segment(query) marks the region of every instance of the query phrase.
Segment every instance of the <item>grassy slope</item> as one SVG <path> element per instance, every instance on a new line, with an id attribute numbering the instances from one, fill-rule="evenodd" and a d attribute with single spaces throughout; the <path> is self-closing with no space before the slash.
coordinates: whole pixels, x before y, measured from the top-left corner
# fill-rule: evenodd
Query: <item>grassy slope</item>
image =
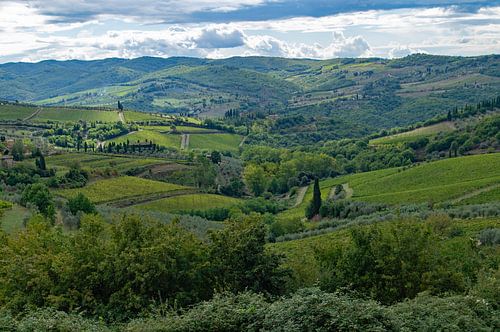
<path id="1" fill-rule="evenodd" d="M 373 145 L 386 144 L 393 144 L 402 143 L 424 137 L 429 137 L 434 135 L 440 132 L 446 132 L 453 131 L 455 128 L 452 122 L 443 122 L 436 124 L 432 125 L 415 129 L 410 131 L 396 134 L 371 140 L 369 143 Z"/>
<path id="2" fill-rule="evenodd" d="M 347 183 L 352 178 L 357 180 L 361 182 L 368 181 L 373 178 L 379 178 L 387 176 L 398 172 L 396 168 L 391 169 L 386 169 L 370 172 L 356 174 L 337 178 L 327 179 L 320 182 L 321 195 L 323 200 L 328 198 L 329 194 L 331 190 L 335 185 L 340 184 Z M 310 185 L 307 191 L 301 204 L 293 208 L 287 210 L 279 214 L 280 218 L 304 218 L 306 208 L 309 203 L 312 199 L 313 192 L 312 189 L 312 185 Z"/>
<path id="3" fill-rule="evenodd" d="M 225 196 L 210 194 L 191 194 L 189 195 L 177 196 L 158 200 L 136 206 L 137 208 L 147 210 L 152 210 L 171 213 L 192 210 L 204 210 L 212 208 L 229 207 L 234 205 L 240 202 L 240 200 L 235 198 Z"/>
<path id="4" fill-rule="evenodd" d="M 354 190 L 354 199 L 392 204 L 405 203 L 418 203 L 430 201 L 440 202 L 461 196 L 473 190 L 500 182 L 500 154 L 489 154 L 448 159 L 420 165 L 382 178 L 374 177 L 362 180 L 353 178 L 347 181 Z"/>
<path id="5" fill-rule="evenodd" d="M 66 198 L 74 197 L 80 192 L 87 196 L 91 200 L 95 203 L 101 203 L 132 197 L 150 194 L 174 191 L 175 190 L 185 189 L 187 187 L 168 183 L 155 181 L 134 177 L 126 176 L 101 180 L 92 183 L 83 188 L 69 189 L 55 191 L 57 194 Z"/>
<path id="6" fill-rule="evenodd" d="M 353 190 L 353 200 L 393 204 L 405 203 L 442 202 L 459 197 L 477 189 L 489 186 L 496 183 L 500 183 L 500 153 L 494 154 L 470 156 L 448 159 L 423 164 L 404 170 L 395 168 L 355 174 L 321 181 L 320 185 L 323 199 L 327 198 L 331 188 L 338 184 L 348 183 Z M 299 206 L 285 211 L 280 214 L 280 218 L 304 218 L 306 206 L 312 198 L 312 187 L 309 187 L 304 199 Z M 488 194 L 486 193 L 480 198 L 482 203 L 500 200 L 500 196 L 496 195 L 497 191 Z"/>
<path id="7" fill-rule="evenodd" d="M 500 203 L 500 187 L 497 187 L 494 189 L 479 193 L 478 195 L 465 199 L 459 202 L 459 204 L 481 204 L 491 202 L 496 202 Z"/>
<path id="8" fill-rule="evenodd" d="M 32 107 L 19 105 L 13 105 L 7 104 L 9 105 L 0 105 L 0 120 L 21 120 L 26 118 L 35 113 L 37 109 L 36 107 Z"/>
<path id="9" fill-rule="evenodd" d="M 8 233 L 11 233 L 23 228 L 23 223 L 24 219 L 29 217 L 31 214 L 29 210 L 17 204 L 13 204 L 12 208 L 3 211 L 3 215 L 0 219 L 0 224 L 2 229 Z"/>

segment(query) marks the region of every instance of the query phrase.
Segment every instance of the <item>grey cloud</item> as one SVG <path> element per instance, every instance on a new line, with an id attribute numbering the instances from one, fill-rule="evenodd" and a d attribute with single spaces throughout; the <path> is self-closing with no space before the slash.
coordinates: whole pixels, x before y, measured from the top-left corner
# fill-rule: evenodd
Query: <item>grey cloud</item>
<path id="1" fill-rule="evenodd" d="M 458 10 L 469 12 L 476 11 L 479 7 L 500 5 L 500 0 L 360 0 L 356 1 L 334 0 L 221 0 L 217 1 L 203 0 L 105 0 L 87 0 L 83 1 L 61 0 L 17 0 L 17 2 L 26 3 L 35 8 L 42 14 L 52 16 L 52 21 L 57 23 L 80 22 L 93 19 L 100 15 L 107 15 L 133 18 L 142 22 L 188 23 L 197 22 L 258 21 L 300 16 L 306 16 L 319 17 L 355 11 L 432 7 L 439 6 L 453 6 Z"/>

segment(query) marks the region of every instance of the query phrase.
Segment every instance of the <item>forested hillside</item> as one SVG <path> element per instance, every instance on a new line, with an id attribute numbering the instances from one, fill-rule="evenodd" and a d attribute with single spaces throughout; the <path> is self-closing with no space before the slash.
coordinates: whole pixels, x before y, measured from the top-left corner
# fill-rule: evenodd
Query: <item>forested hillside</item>
<path id="1" fill-rule="evenodd" d="M 271 131 L 282 134 L 292 130 L 297 133 L 307 133 L 314 129 L 315 135 L 332 139 L 348 136 L 362 136 L 384 128 L 403 126 L 444 114 L 454 108 L 488 99 L 500 90 L 500 57 L 496 55 L 465 58 L 423 55 L 413 55 L 402 59 L 336 59 L 324 61 L 255 57 L 214 60 L 190 58 L 167 58 L 109 59 L 94 61 L 47 61 L 34 64 L 14 63 L 0 65 L 0 99 L 35 102 L 46 105 L 114 106 L 117 100 L 121 100 L 125 108 L 164 113 L 185 113 L 202 117 L 247 116 L 261 118 L 269 117 L 276 121 Z"/>

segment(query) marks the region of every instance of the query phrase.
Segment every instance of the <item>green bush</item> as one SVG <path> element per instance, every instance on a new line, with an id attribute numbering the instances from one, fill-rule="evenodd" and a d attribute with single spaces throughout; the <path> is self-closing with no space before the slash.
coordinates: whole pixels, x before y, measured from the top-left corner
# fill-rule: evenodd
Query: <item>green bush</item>
<path id="1" fill-rule="evenodd" d="M 70 211 L 73 215 L 76 215 L 80 211 L 87 214 L 95 213 L 96 211 L 95 206 L 83 193 L 79 193 L 78 195 L 72 198 L 68 199 L 68 203 L 67 204 Z"/>
<path id="2" fill-rule="evenodd" d="M 444 298 L 434 297 L 426 295 L 422 295 L 412 300 L 397 304 L 389 308 L 389 311 L 394 318 L 397 330 L 402 331 L 492 331 L 500 328 L 500 312 L 494 310 L 491 305 L 485 300 L 480 298 L 467 296 L 456 296 Z"/>
<path id="3" fill-rule="evenodd" d="M 500 228 L 487 228 L 489 229 L 485 229 L 480 232 L 478 238 L 481 244 L 484 245 L 496 245 L 500 244 Z"/>

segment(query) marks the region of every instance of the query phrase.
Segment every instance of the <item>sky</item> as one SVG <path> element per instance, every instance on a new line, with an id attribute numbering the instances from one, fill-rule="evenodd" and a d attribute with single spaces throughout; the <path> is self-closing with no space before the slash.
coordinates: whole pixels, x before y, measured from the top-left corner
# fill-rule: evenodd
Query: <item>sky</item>
<path id="1" fill-rule="evenodd" d="M 113 57 L 130 58 L 145 56 L 165 57 L 180 56 L 223 58 L 234 56 L 270 56 L 323 59 L 341 57 L 375 57 L 394 58 L 416 53 L 467 56 L 500 53 L 500 0 L 485 1 L 479 0 L 395 0 L 391 1 L 373 0 L 180 0 L 0 0 L 0 63 L 13 62 L 36 62 L 49 59 L 62 60 L 76 59 L 89 60 Z"/>

